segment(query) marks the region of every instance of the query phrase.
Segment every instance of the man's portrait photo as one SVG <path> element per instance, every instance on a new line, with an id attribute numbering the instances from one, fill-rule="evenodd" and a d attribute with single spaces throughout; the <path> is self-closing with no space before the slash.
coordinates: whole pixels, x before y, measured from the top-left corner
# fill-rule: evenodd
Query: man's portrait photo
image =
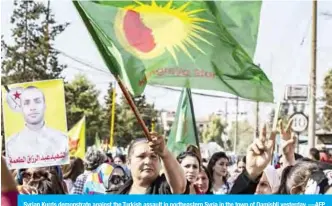
<path id="1" fill-rule="evenodd" d="M 5 147 L 6 151 L 6 157 L 9 167 L 13 169 L 21 168 L 40 167 L 65 164 L 69 162 L 69 142 L 67 134 L 66 121 L 66 116 L 63 84 L 62 80 L 45 81 L 26 83 L 19 85 L 10 85 L 6 88 L 2 90 L 3 94 L 4 116 L 6 143 Z"/>

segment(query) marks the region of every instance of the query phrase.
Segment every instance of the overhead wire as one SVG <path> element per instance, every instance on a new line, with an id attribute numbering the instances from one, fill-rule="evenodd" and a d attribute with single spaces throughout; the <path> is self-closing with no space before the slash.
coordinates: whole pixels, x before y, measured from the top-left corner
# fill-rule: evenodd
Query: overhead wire
<path id="1" fill-rule="evenodd" d="M 74 57 L 58 49 L 54 49 L 57 51 L 61 54 L 72 60 L 85 66 L 93 70 L 112 76 L 111 72 L 107 72 L 107 70 L 105 69 L 101 69 L 91 64 L 79 59 L 80 58 Z M 192 94 L 202 96 L 214 98 L 225 99 L 232 100 L 236 100 L 237 98 L 238 97 L 225 96 L 217 95 L 207 94 L 196 92 L 192 92 Z M 166 86 L 156 85 L 150 85 L 148 86 L 165 89 L 169 91 L 181 92 L 182 90 L 183 89 L 179 89 L 171 88 Z M 240 98 L 239 101 L 253 102 L 257 102 L 254 100 Z M 76 69 L 82 71 L 84 70 L 76 67 L 70 66 L 70 68 Z M 274 104 L 278 102 L 276 102 L 271 102 L 270 104 Z M 153 95 L 148 94 L 148 96 L 152 97 Z M 167 93 L 165 95 L 161 95 L 161 96 L 165 96 L 168 94 Z M 105 84 L 110 82 L 106 82 L 102 84 Z M 154 99 L 159 97 L 157 96 L 158 97 L 154 97 Z M 265 102 L 267 103 L 269 104 L 269 102 Z M 318 99 L 317 99 L 318 101 L 320 100 Z"/>
<path id="2" fill-rule="evenodd" d="M 58 49 L 54 48 L 57 51 L 61 54 L 67 57 L 68 58 L 72 59 L 72 60 L 81 64 L 85 66 L 100 72 L 107 74 L 111 76 L 111 73 L 107 70 L 109 69 L 101 69 L 89 63 L 83 61 L 76 57 L 74 57 Z"/>

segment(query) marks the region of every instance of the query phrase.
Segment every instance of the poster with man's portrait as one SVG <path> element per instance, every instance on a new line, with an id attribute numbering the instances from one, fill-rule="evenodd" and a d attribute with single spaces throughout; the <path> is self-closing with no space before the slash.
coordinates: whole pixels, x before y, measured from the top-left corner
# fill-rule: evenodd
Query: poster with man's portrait
<path id="1" fill-rule="evenodd" d="M 5 138 L 6 159 L 10 169 L 53 166 L 56 165 L 69 164 L 69 158 L 68 152 L 69 142 L 67 134 L 66 112 L 63 80 L 49 80 L 45 81 L 31 82 L 2 86 L 2 97 Z"/>

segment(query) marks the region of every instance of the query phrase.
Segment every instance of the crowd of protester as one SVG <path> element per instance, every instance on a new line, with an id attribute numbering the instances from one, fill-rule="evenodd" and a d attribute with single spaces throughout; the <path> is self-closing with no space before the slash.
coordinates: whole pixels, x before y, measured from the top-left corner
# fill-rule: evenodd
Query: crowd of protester
<path id="1" fill-rule="evenodd" d="M 217 195 L 230 194 L 332 194 L 332 165 L 329 161 L 331 157 L 324 153 L 321 158 L 320 153 L 316 148 L 310 149 L 308 157 L 304 157 L 295 153 L 296 138 L 291 132 L 289 128 L 281 131 L 283 140 L 282 151 L 277 164 L 272 164 L 275 141 L 275 131 L 268 135 L 264 127 L 260 137 L 254 140 L 248 149 L 246 156 L 238 157 L 235 170 L 231 171 L 229 165 L 230 161 L 226 154 L 222 151 L 214 153 L 208 160 L 203 161 L 197 148 L 191 146 L 176 157 L 167 149 L 164 138 L 156 134 L 151 134 L 153 140 L 136 139 L 129 146 L 127 155 L 112 155 L 93 146 L 87 149 L 84 160 L 71 156 L 69 165 L 56 166 L 41 168 L 33 168 L 8 171 L 4 157 L 2 157 L 1 177 L 2 205 L 16 205 L 17 195 L 22 194 L 30 195 L 37 194 L 162 194 L 213 194 Z"/>

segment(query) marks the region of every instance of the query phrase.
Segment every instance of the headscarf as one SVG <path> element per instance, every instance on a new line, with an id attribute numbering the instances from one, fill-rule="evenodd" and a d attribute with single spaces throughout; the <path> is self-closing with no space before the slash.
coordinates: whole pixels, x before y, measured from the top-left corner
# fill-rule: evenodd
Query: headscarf
<path id="1" fill-rule="evenodd" d="M 265 168 L 264 172 L 271 187 L 272 193 L 276 193 L 278 191 L 280 184 L 280 177 L 277 171 L 273 166 L 270 165 Z"/>
<path id="2" fill-rule="evenodd" d="M 98 168 L 88 175 L 84 185 L 83 192 L 83 194 L 105 194 L 106 192 L 106 188 L 108 188 L 108 181 L 111 174 L 113 170 L 113 168 L 110 164 L 104 163 L 98 167 Z"/>
<path id="3" fill-rule="evenodd" d="M 110 176 L 109 175 L 108 185 L 105 192 L 113 194 L 117 192 L 129 178 L 129 177 L 126 173 L 125 169 L 120 165 L 113 165 L 113 170 Z M 122 178 L 118 177 L 120 176 L 114 175 L 115 168 L 116 170 L 117 168 L 120 169 L 124 173 L 124 177 Z"/>

